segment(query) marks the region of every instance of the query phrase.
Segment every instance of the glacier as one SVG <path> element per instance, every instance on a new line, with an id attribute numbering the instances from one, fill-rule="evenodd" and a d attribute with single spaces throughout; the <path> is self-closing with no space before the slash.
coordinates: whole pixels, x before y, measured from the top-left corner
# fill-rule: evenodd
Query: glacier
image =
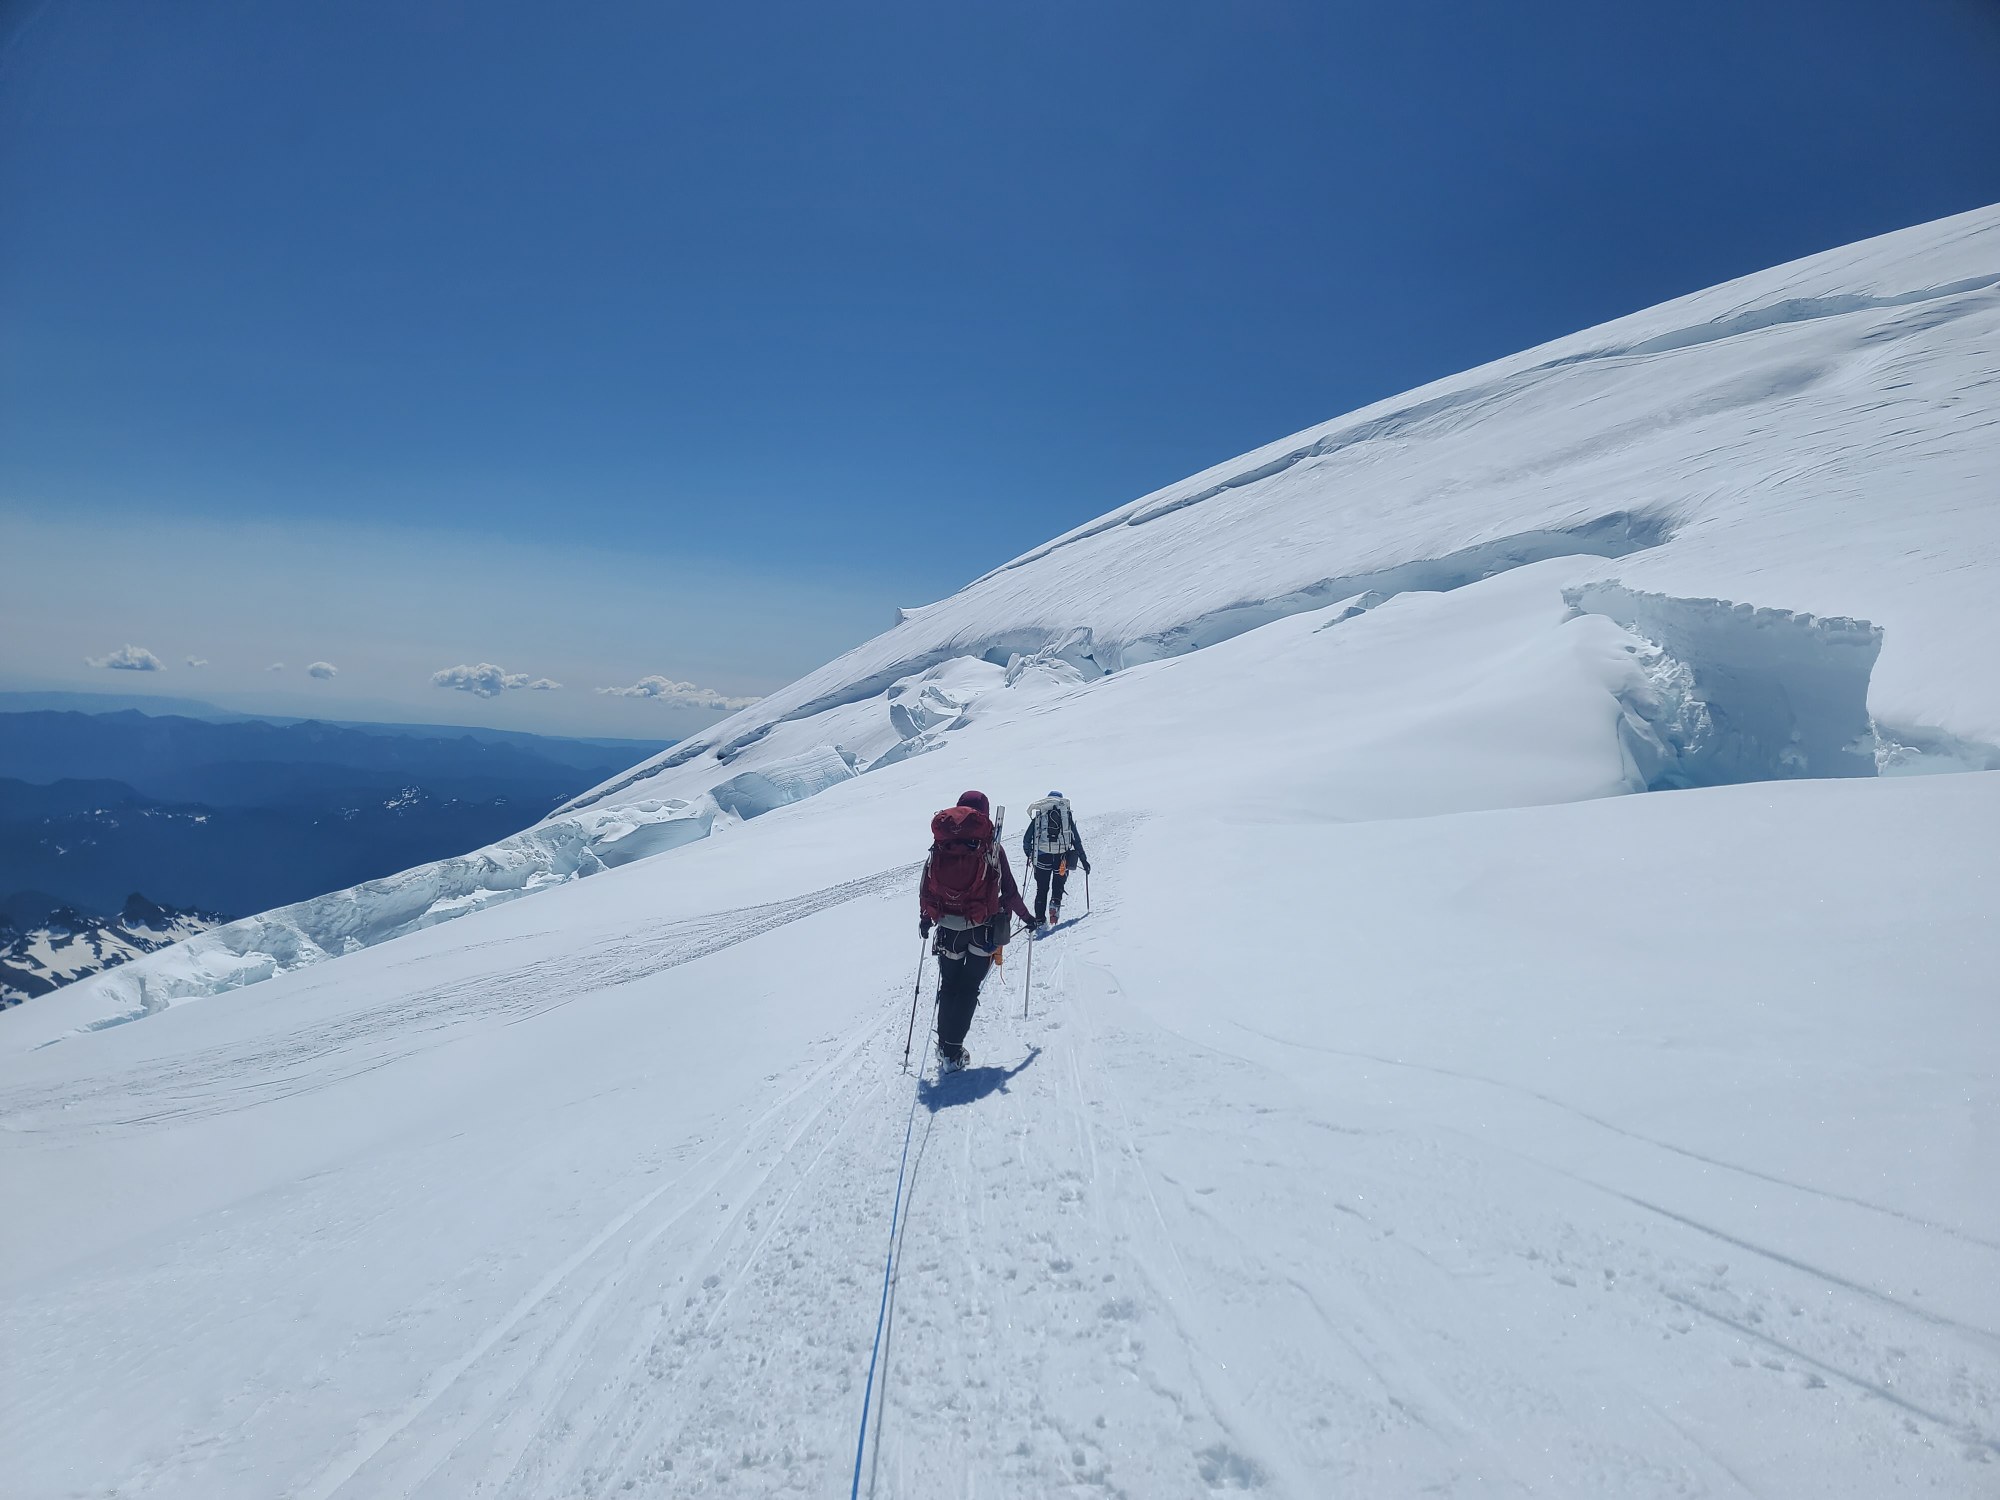
<path id="1" fill-rule="evenodd" d="M 1023 555 L 498 846 L 215 930 L 0 1015 L 0 1191 L 29 1208 L 0 1227 L 0 1438 L 11 1494 L 271 1495 L 1103 1495 L 1983 1493 L 2000 1459 L 2000 1034 L 1993 1026 L 1992 856 L 2000 820 L 2000 679 L 1989 670 L 2000 544 L 2000 209 L 1984 209 L 1749 276 L 1372 405 L 1142 497 Z M 973 785 L 1015 808 L 1060 785 L 1084 819 L 1096 890 L 993 978 L 970 1040 L 979 1065 L 946 1081 L 900 1065 L 919 962 L 912 896 L 928 813 Z M 905 1140 L 907 1209 L 889 1230 Z"/>
<path id="2" fill-rule="evenodd" d="M 2000 311 L 2000 225 L 1987 209 L 1836 250 L 1691 295 L 1367 407 L 1156 491 L 1002 565 L 942 602 L 898 611 L 894 628 L 679 746 L 575 799 L 532 834 L 529 845 L 580 849 L 535 872 L 535 887 L 608 867 L 588 812 L 623 805 L 630 819 L 672 822 L 671 842 L 738 824 L 847 778 L 934 750 L 964 726 L 1007 712 L 1002 686 L 1022 698 L 1200 650 L 1295 613 L 1406 594 L 1450 591 L 1532 563 L 1569 558 L 1564 587 L 1617 581 L 1634 591 L 1870 623 L 1883 633 L 1855 758 L 1899 773 L 2000 764 L 2000 689 L 1980 631 L 2000 544 L 1991 486 L 1996 444 L 1991 353 Z M 238 926 L 202 940 L 202 950 L 122 973 L 103 990 L 103 1019 L 138 1014 L 338 952 L 290 936 L 315 927 L 325 897 L 294 918 Z M 364 944 L 411 930 L 407 908 L 431 880 L 417 871 L 331 898 L 348 914 L 380 905 L 382 919 L 346 921 L 345 935 Z M 483 899 L 451 886 L 420 921 L 439 920 L 519 892 L 509 857 Z M 1658 770 L 1659 786 L 1699 784 L 1758 771 L 1710 756 L 1701 767 Z M 1855 546 L 1853 527 L 1865 526 L 1880 545 Z"/>

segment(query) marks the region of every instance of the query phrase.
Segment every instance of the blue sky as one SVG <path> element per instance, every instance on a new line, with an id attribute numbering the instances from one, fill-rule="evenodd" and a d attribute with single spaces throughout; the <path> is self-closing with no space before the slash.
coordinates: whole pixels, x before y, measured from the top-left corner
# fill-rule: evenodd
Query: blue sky
<path id="1" fill-rule="evenodd" d="M 640 736 L 679 733 L 716 715 L 687 692 L 625 698 L 591 691 L 657 677 L 725 700 L 769 689 L 1044 538 L 1196 468 L 1420 382 L 1758 267 L 2000 198 L 2000 7 L 1987 0 L 1470 4 L 584 4 L 33 0 L 0 9 L 0 686 L 136 687 L 256 706 Z M 435 670 L 484 662 L 564 688 L 480 696 L 431 684 Z M 86 667 L 129 642 L 155 653 L 164 672 Z"/>

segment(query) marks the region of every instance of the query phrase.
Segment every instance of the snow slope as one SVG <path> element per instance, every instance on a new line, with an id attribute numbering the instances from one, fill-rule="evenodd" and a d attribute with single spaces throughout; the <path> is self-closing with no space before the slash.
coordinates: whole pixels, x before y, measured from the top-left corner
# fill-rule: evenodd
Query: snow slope
<path id="1" fill-rule="evenodd" d="M 0 1437 L 9 1495 L 848 1495 L 891 1495 L 1987 1495 L 2000 1471 L 2000 1057 L 1991 894 L 2000 776 L 1870 774 L 1985 766 L 1999 724 L 1989 675 L 2000 212 L 1986 211 L 1813 259 L 1440 383 L 1171 488 L 1009 565 L 505 846 L 203 937 L 0 1017 L 0 1194 L 33 1210 L 0 1221 Z M 1018 809 L 1053 785 L 1073 798 L 1096 861 L 1090 913 L 1009 954 L 970 1036 L 979 1066 L 947 1080 L 901 1067 L 917 957 L 912 893 L 926 815 L 972 784 Z"/>
<path id="2" fill-rule="evenodd" d="M 1195 648 L 1283 614 L 1371 591 L 1448 587 L 1519 559 L 1595 552 L 1624 559 L 1606 570 L 1641 588 L 1874 620 L 1890 636 L 1870 704 L 1886 722 L 2000 743 L 2000 679 L 1987 669 L 1982 632 L 2000 541 L 1992 484 L 2000 445 L 1993 351 L 2000 342 L 2000 211 L 1986 209 L 1821 255 L 1680 299 L 1353 412 L 1147 495 L 1016 559 L 813 674 L 649 764 L 682 767 L 700 746 L 727 747 L 867 695 L 938 660 L 1054 650 L 1090 674 Z M 1858 527 L 1878 544 L 1855 546 Z"/>
<path id="3" fill-rule="evenodd" d="M 1533 562 L 1568 557 L 1566 583 L 1618 579 L 1632 591 L 1873 623 L 1883 634 L 1865 698 L 1883 758 L 1895 770 L 2000 766 L 2000 675 L 1991 670 L 1991 601 L 2000 564 L 2000 408 L 1992 350 L 2000 346 L 2000 210 L 1986 209 L 1850 246 L 1716 287 L 1378 403 L 1171 485 L 1015 559 L 710 731 L 599 787 L 497 854 L 495 869 L 462 866 L 437 890 L 428 874 L 394 877 L 219 933 L 99 990 L 99 1019 L 135 1014 L 270 974 L 736 824 L 937 745 L 1019 699 L 1199 649 L 1278 618 L 1351 600 L 1357 611 L 1401 592 L 1448 590 Z M 1668 781 L 1711 780 L 1715 768 L 1667 766 Z"/>

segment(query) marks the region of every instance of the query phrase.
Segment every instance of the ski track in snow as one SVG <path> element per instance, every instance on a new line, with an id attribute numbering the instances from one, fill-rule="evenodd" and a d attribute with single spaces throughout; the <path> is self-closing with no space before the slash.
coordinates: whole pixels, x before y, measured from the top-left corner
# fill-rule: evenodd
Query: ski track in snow
<path id="1" fill-rule="evenodd" d="M 58 1117 L 65 1133 L 96 1123 L 114 1129 L 249 1109 L 275 1100 L 329 1088 L 423 1050 L 442 1045 L 463 1028 L 498 1019 L 514 1025 L 593 993 L 683 965 L 825 910 L 889 890 L 912 886 L 921 868 L 920 861 L 767 905 L 663 925 L 591 952 L 543 959 L 506 972 L 430 986 L 389 1004 L 358 1010 L 326 1026 L 288 1031 L 273 1041 L 204 1053 L 198 1061 L 148 1075 L 120 1074 L 92 1089 L 0 1090 L 0 1117 L 11 1130 L 33 1133 L 39 1119 Z"/>
<path id="2" fill-rule="evenodd" d="M 1478 1074 L 1349 1049 L 1335 1049 L 1274 1034 L 1237 1021 L 1230 1022 L 1240 1029 L 1274 1043 L 1399 1068 L 1407 1068 L 1503 1090 L 1540 1102 L 1595 1127 L 1708 1166 L 1743 1175 L 1792 1192 L 1826 1199 L 1905 1221 L 1928 1232 L 1948 1236 L 1988 1250 L 2000 1251 L 2000 1242 L 1939 1222 L 1854 1196 L 1803 1183 L 1700 1152 L 1624 1127 L 1545 1093 Z"/>
<path id="3" fill-rule="evenodd" d="M 908 992 L 891 990 L 875 1022 L 752 1125 L 723 1162 L 704 1157 L 672 1184 L 652 1190 L 540 1283 L 462 1357 L 434 1373 L 413 1405 L 376 1430 L 303 1493 L 320 1500 L 343 1494 L 829 1494 L 847 1471 L 861 1398 L 897 1142 L 907 1106 L 918 1114 L 864 1494 L 1204 1494 L 1261 1476 L 1209 1401 L 1197 1343 L 1173 1312 L 1182 1275 L 1143 1257 L 1159 1219 L 1128 1122 L 1095 1093 L 1095 1047 L 1080 1030 L 1066 1043 L 1070 930 L 1040 945 L 1034 1016 L 1020 1019 L 1022 943 L 986 988 L 975 1032 L 980 1062 L 940 1081 L 921 1044 L 906 1074 L 896 1040 Z M 1128 1387 L 1115 1438 L 1088 1399 L 1108 1383 Z M 688 1216 L 721 1202 L 732 1207 L 705 1233 Z M 1134 1432 L 1134 1400 L 1147 1411 L 1147 1432 Z"/>
<path id="4" fill-rule="evenodd" d="M 753 1119 L 629 1203 L 397 1411 L 367 1431 L 301 1495 L 821 1495 L 845 1492 L 898 1147 L 908 1108 L 918 1113 L 861 1492 L 873 1496 L 1318 1494 L 1337 1479 L 1374 1493 L 1548 1494 L 1550 1443 L 1572 1450 L 1559 1470 L 1609 1493 L 1771 1494 L 1728 1467 L 1674 1418 L 1675 1394 L 1628 1385 L 1614 1367 L 1559 1369 L 1541 1361 L 1554 1330 L 1582 1321 L 1604 1336 L 1678 1342 L 1691 1390 L 1734 1381 L 1742 1399 L 1820 1400 L 1881 1444 L 1948 1444 L 1981 1465 L 2000 1454 L 1995 1435 L 1993 1337 L 1737 1238 L 1633 1194 L 1489 1143 L 1344 1122 L 1322 1104 L 1276 1099 L 1255 1063 L 1148 1027 L 1085 919 L 1037 945 L 1031 1016 L 1020 1016 L 1022 944 L 988 985 L 972 1035 L 976 1066 L 956 1076 L 901 1071 L 905 989 L 888 988 L 874 1017 Z M 1259 1153 L 1255 1120 L 1307 1111 L 1327 1142 L 1326 1176 L 1301 1195 L 1298 1164 Z M 1547 1217 L 1548 1190 L 1509 1199 L 1508 1177 L 1523 1170 L 1630 1211 Z M 1515 1359 L 1496 1362 L 1489 1324 L 1519 1315 L 1524 1300 L 1549 1314 Z M 1273 1213 L 1316 1222 L 1324 1254 L 1298 1257 L 1299 1236 L 1260 1238 Z M 553 1003 L 545 977 L 522 976 L 492 1010 Z M 690 943 L 681 932 L 605 965 L 643 966 Z M 1129 829 L 1092 837 L 1115 868 Z M 746 937 L 777 919 L 766 909 L 736 915 Z M 1130 1098 L 1126 1072 L 1153 1081 L 1150 1097 Z M 1094 914 L 1101 931 L 1118 910 L 1108 891 Z M 1622 1406 L 1619 1422 L 1575 1421 Z M 908 882 L 902 870 L 855 885 Z"/>

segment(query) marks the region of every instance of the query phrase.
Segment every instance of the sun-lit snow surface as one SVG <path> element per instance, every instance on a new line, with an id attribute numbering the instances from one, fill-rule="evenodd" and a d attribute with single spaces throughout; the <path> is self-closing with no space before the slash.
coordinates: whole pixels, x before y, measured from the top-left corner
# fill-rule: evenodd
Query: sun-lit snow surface
<path id="1" fill-rule="evenodd" d="M 1819 258 L 1440 384 L 1164 491 L 982 580 L 638 775 L 496 849 L 261 919 L 272 933 L 153 957 L 0 1017 L 0 1195 L 33 1211 L 0 1219 L 0 1448 L 9 1495 L 846 1495 L 907 1127 L 905 1204 L 861 1489 L 873 1495 L 1985 1495 L 2000 1472 L 2000 1032 L 1994 1010 L 2000 776 L 1870 776 L 1987 765 L 2000 723 L 1992 674 L 2000 213 L 1986 212 Z M 969 1038 L 981 1065 L 941 1084 L 902 1073 L 925 818 L 969 784 L 1018 809 L 1052 786 L 1072 797 L 1098 868 L 1034 958 L 1016 943 Z M 251 989 L 227 964 L 293 943 Z"/>

